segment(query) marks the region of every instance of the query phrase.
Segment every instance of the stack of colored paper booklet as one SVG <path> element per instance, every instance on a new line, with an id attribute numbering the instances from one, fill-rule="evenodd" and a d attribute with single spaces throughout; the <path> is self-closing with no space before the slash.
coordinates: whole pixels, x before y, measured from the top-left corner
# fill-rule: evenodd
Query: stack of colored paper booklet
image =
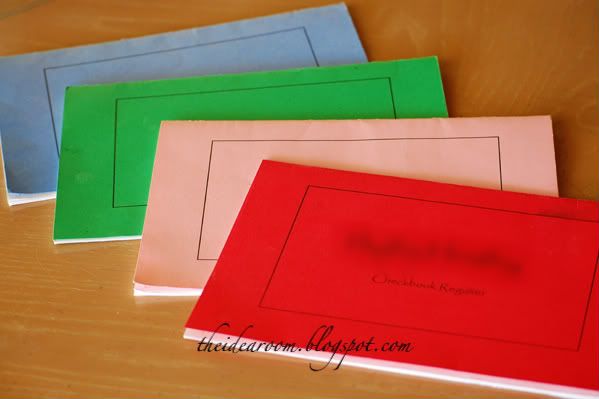
<path id="1" fill-rule="evenodd" d="M 56 244 L 142 239 L 132 289 L 135 296 L 199 296 L 185 328 L 183 337 L 199 341 L 198 349 L 212 345 L 305 358 L 313 370 L 347 366 L 572 398 L 598 397 L 599 391 L 599 320 L 597 274 L 599 247 L 599 207 L 597 202 L 559 198 L 551 116 L 448 118 L 439 62 L 435 56 L 369 63 L 344 3 L 249 20 L 94 45 L 0 58 L 0 73 L 5 78 L 0 89 L 0 134 L 8 204 L 13 205 L 56 197 L 53 239 Z"/>
<path id="2" fill-rule="evenodd" d="M 460 118 L 438 119 L 306 121 L 247 121 L 163 122 L 160 133 L 144 230 L 135 278 L 136 294 L 183 295 L 198 295 L 204 286 L 217 260 L 261 161 L 266 159 L 364 172 L 409 177 L 512 191 L 520 191 L 557 196 L 557 182 L 551 122 L 547 116 L 511 118 Z"/>
<path id="3" fill-rule="evenodd" d="M 65 89 L 75 85 L 107 83 L 204 75 L 358 63 L 366 62 L 366 57 L 345 4 L 340 4 L 261 18 L 113 42 L 9 57 L 0 57 L 0 75 L 4 78 L 0 90 L 0 130 L 3 160 L 8 199 L 10 205 L 47 199 L 55 196 L 64 114 Z"/>
<path id="4" fill-rule="evenodd" d="M 142 230 L 160 121 L 173 119 L 316 119 L 426 117 L 447 116 L 437 59 L 431 58 L 331 67 L 296 69 L 292 70 L 105 85 L 71 87 L 66 94 L 54 237 L 56 243 L 140 238 Z"/>
<path id="5" fill-rule="evenodd" d="M 185 337 L 207 345 L 251 345 L 265 352 L 269 346 L 290 349 L 269 352 L 308 359 L 313 369 L 322 369 L 330 362 L 335 367 L 342 363 L 372 369 L 574 398 L 597 397 L 599 312 L 596 274 L 599 233 L 599 208 L 596 202 L 565 199 L 264 161 L 251 187 L 214 270 L 187 323 Z"/>

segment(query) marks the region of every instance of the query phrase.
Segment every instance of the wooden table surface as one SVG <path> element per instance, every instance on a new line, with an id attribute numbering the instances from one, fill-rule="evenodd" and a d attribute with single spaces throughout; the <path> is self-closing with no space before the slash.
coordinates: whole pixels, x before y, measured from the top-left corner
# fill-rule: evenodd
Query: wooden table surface
<path id="1" fill-rule="evenodd" d="M 254 354 L 197 353 L 193 342 L 182 340 L 183 325 L 194 303 L 193 299 L 141 299 L 132 297 L 132 280 L 139 242 L 128 242 L 54 246 L 51 241 L 54 201 L 9 208 L 2 199 L 0 211 L 0 396 L 13 397 L 208 397 L 216 396 L 425 397 L 531 397 L 522 394 L 373 372 L 349 368 L 312 373 L 306 362 Z M 381 60 L 439 55 L 450 116 L 491 116 L 549 114 L 553 116 L 559 184 L 561 196 L 595 200 L 599 192 L 598 129 L 599 57 L 598 6 L 596 1 L 536 0 L 347 0 L 349 7 L 370 60 Z M 104 41 L 225 22 L 331 3 L 317 0 L 168 0 L 79 0 L 0 0 L 0 56 Z"/>

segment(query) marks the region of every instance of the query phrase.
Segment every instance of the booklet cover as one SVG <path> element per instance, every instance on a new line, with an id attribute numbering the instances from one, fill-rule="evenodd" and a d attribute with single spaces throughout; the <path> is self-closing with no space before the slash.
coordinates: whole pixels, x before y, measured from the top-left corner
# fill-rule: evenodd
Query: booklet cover
<path id="1" fill-rule="evenodd" d="M 159 126 L 162 120 L 182 120 L 205 119 L 213 120 L 306 119 L 393 118 L 447 116 L 442 84 L 436 56 L 417 59 L 342 66 L 189 78 L 183 79 L 75 87 L 67 89 L 54 230 L 55 243 L 137 238 L 141 235 Z"/>
<path id="2" fill-rule="evenodd" d="M 75 85 L 158 79 L 198 75 L 231 73 L 365 62 L 366 58 L 345 3 L 330 6 L 308 9 L 266 17 L 111 42 L 0 58 L 0 74 L 2 81 L 0 88 L 0 133 L 9 205 L 53 198 L 55 194 L 63 120 L 63 108 L 65 88 Z"/>
<path id="3" fill-rule="evenodd" d="M 214 270 L 187 323 L 185 337 L 199 341 L 198 350 L 216 346 L 266 352 L 306 358 L 313 370 L 347 365 L 460 382 L 574 398 L 598 397 L 599 389 L 599 302 L 596 271 L 599 246 L 599 207 L 597 202 L 542 196 L 264 161 L 251 187 Z"/>
<path id="4" fill-rule="evenodd" d="M 558 192 L 551 120 L 548 116 L 524 117 L 449 118 L 439 119 L 286 121 L 215 121 L 163 122 L 160 130 L 142 239 L 134 282 L 134 295 L 198 295 L 212 271 L 261 161 L 265 159 L 356 171 L 399 176 L 499 189 L 557 196 Z"/>

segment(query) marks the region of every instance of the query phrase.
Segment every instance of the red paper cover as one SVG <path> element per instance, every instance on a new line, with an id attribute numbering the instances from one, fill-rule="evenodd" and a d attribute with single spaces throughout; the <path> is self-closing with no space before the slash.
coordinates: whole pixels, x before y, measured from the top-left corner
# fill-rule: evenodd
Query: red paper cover
<path id="1" fill-rule="evenodd" d="M 213 273 L 186 326 L 190 329 L 212 332 L 224 322 L 231 325 L 219 331 L 235 337 L 252 324 L 242 336 L 253 340 L 294 342 L 303 348 L 321 325 L 334 325 L 331 339 L 348 341 L 373 339 L 379 346 L 384 342 L 410 342 L 410 352 L 359 351 L 349 355 L 493 376 L 596 390 L 599 386 L 597 267 L 599 234 L 598 224 L 599 208 L 596 202 L 547 197 L 263 161 Z"/>

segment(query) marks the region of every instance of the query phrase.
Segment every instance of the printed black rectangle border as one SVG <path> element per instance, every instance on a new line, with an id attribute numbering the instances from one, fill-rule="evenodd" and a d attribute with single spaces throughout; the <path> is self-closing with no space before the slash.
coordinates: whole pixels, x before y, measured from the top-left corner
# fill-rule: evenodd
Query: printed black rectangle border
<path id="1" fill-rule="evenodd" d="M 397 120 L 397 115 L 391 77 L 377 77 L 373 78 L 366 78 L 343 80 L 338 80 L 319 82 L 300 83 L 277 85 L 254 87 L 229 89 L 225 89 L 206 91 L 191 92 L 131 97 L 115 98 L 115 105 L 114 128 L 114 144 L 113 167 L 112 207 L 113 208 L 143 207 L 147 206 L 147 201 L 145 204 L 115 205 L 116 187 L 116 170 L 117 148 L 117 126 L 119 101 L 128 100 L 133 100 L 151 98 L 168 97 L 216 93 L 266 89 L 305 86 L 315 86 L 342 83 L 351 83 L 367 81 L 384 80 L 387 82 L 389 90 L 393 114 L 393 118 Z"/>
<path id="2" fill-rule="evenodd" d="M 308 312 L 271 307 L 263 305 L 264 299 L 273 279 L 280 261 L 291 235 L 307 195 L 311 188 L 324 189 L 349 192 L 360 194 L 374 195 L 449 205 L 526 215 L 575 221 L 579 222 L 599 224 L 599 221 L 558 216 L 495 208 L 443 201 L 396 195 L 339 188 L 335 187 L 314 185 L 307 185 L 306 189 L 300 202 L 286 238 L 260 300 L 258 304 L 259 308 L 306 315 L 310 316 L 327 317 L 335 319 L 344 320 L 355 322 L 379 325 L 390 327 L 407 329 L 411 330 L 477 339 L 482 339 L 504 343 L 514 344 L 573 352 L 579 352 L 581 346 L 590 305 L 593 288 L 597 273 L 597 269 L 599 265 L 599 246 L 598 246 L 593 273 L 588 291 L 588 295 L 577 346 L 573 349 L 569 348 L 518 341 L 450 332 L 378 322 Z"/>
<path id="3" fill-rule="evenodd" d="M 205 189 L 198 244 L 197 255 L 196 260 L 205 261 L 215 261 L 218 259 L 200 258 L 200 252 L 203 229 L 204 218 L 210 177 L 211 165 L 212 156 L 215 142 L 305 142 L 353 142 L 376 141 L 393 141 L 416 140 L 449 140 L 494 139 L 497 141 L 498 159 L 498 173 L 500 190 L 503 190 L 501 151 L 500 136 L 456 136 L 454 137 L 393 137 L 389 138 L 335 139 L 233 139 L 211 140 L 210 152 L 208 161 L 208 165 Z"/>
<path id="4" fill-rule="evenodd" d="M 49 107 L 54 138 L 57 154 L 59 157 L 60 151 L 57 136 L 56 126 L 48 80 L 48 70 L 60 69 L 75 66 L 106 62 L 143 56 L 170 52 L 221 44 L 238 41 L 251 39 L 285 33 L 297 30 L 302 30 L 305 37 L 313 58 L 315 66 L 320 66 L 305 25 L 298 27 L 278 30 L 257 34 L 242 36 L 235 38 L 219 40 L 215 41 L 177 47 L 161 50 L 149 51 L 141 53 L 107 58 L 90 61 L 81 62 L 43 67 L 42 69 L 47 97 Z M 129 39 L 130 40 L 142 39 L 142 37 Z"/>

